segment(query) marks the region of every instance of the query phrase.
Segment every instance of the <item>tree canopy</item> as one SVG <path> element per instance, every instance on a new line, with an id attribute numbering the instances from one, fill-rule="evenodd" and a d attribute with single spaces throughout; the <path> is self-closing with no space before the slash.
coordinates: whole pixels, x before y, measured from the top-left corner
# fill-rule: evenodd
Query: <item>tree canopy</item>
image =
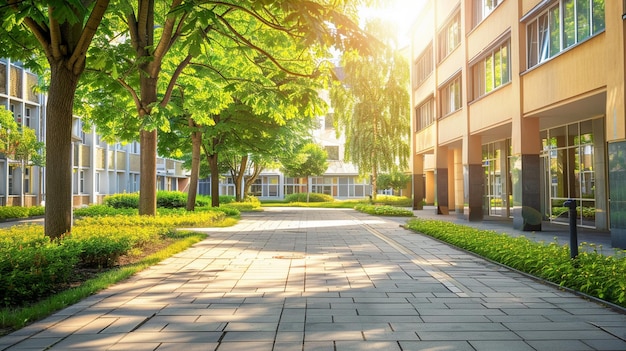
<path id="1" fill-rule="evenodd" d="M 368 53 L 349 51 L 344 53 L 341 62 L 343 77 L 341 81 L 334 84 L 331 90 L 331 98 L 338 133 L 344 133 L 346 138 L 345 151 L 345 159 L 354 163 L 362 174 L 370 174 L 372 178 L 372 196 L 376 196 L 377 188 L 376 184 L 378 172 L 393 171 L 407 167 L 410 150 L 409 140 L 410 126 L 409 66 L 407 61 L 395 45 L 395 39 L 389 29 L 393 27 L 380 21 L 372 21 L 366 25 L 366 30 L 386 44 L 382 49 Z"/>

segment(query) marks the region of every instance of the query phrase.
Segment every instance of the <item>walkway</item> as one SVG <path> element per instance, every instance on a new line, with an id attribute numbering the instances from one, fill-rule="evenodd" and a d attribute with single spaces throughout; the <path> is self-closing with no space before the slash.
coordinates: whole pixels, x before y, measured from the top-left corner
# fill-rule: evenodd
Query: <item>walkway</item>
<path id="1" fill-rule="evenodd" d="M 566 292 L 561 291 L 423 236 L 402 229 L 395 220 L 369 216 L 350 210 L 277 208 L 246 215 L 235 227 L 204 229 L 210 237 L 191 248 L 129 279 L 39 322 L 0 339 L 0 350 L 232 350 L 457 350 L 461 351 L 490 350 L 626 350 L 626 316 Z"/>

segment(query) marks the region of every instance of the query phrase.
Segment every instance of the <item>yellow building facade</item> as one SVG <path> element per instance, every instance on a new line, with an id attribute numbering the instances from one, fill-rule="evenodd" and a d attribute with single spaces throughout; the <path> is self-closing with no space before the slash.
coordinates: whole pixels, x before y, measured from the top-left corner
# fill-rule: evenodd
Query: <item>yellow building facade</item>
<path id="1" fill-rule="evenodd" d="M 528 231 L 541 230 L 542 221 L 569 223 L 568 212 L 563 203 L 570 198 L 577 204 L 577 225 L 611 232 L 614 247 L 626 247 L 626 137 L 625 36 L 626 0 L 428 0 L 411 31 L 412 85 L 412 145 L 415 209 L 421 209 L 423 203 L 434 204 L 439 214 L 455 213 L 471 221 L 481 221 L 487 216 L 511 218 L 513 227 Z"/>

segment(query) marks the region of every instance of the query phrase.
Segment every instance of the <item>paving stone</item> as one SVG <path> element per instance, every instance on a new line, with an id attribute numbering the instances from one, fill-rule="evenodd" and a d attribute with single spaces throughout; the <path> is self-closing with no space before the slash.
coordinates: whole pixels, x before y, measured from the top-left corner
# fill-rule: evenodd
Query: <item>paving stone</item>
<path id="1" fill-rule="evenodd" d="M 374 217 L 349 210 L 267 208 L 263 213 L 244 214 L 236 226 L 229 228 L 206 228 L 207 238 L 189 249 L 48 318 L 0 339 L 0 350 L 68 350 L 80 348 L 92 350 L 306 350 L 438 350 L 481 351 L 626 350 L 626 316 L 567 292 L 534 281 L 525 276 L 423 236 L 400 228 L 397 218 Z"/>

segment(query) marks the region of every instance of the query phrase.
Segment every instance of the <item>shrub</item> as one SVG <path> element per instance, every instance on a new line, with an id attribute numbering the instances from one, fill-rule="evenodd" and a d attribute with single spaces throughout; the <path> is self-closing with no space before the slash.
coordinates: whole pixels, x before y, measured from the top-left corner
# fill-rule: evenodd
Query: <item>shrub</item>
<path id="1" fill-rule="evenodd" d="M 536 242 L 524 237 L 513 237 L 487 230 L 482 230 L 452 223 L 441 221 L 416 219 L 408 222 L 407 227 L 412 230 L 417 231 L 478 254 L 516 269 L 547 280 L 562 286 L 626 307 L 626 254 L 626 250 L 620 255 L 610 256 L 599 253 L 596 247 L 589 247 L 593 250 L 584 250 L 586 243 L 581 243 L 582 248 L 578 256 L 574 261 L 570 257 L 570 251 L 567 245 L 559 246 L 555 241 L 548 244 Z"/>
<path id="2" fill-rule="evenodd" d="M 111 207 L 116 208 L 138 208 L 139 202 L 139 193 L 124 193 L 118 194 L 110 195 L 104 198 L 104 204 Z"/>
<path id="3" fill-rule="evenodd" d="M 42 226 L 19 226 L 0 231 L 0 284 L 3 288 L 0 292 L 0 300 L 6 306 L 10 306 L 34 301 L 50 294 L 60 285 L 68 282 L 75 265 L 78 261 L 79 247 L 71 243 L 57 242 L 51 242 L 44 234 Z"/>
<path id="4" fill-rule="evenodd" d="M 411 207 L 412 205 L 412 200 L 413 199 L 402 196 L 384 195 L 377 195 L 376 198 L 376 203 L 393 206 L 400 207 Z"/>
<path id="5" fill-rule="evenodd" d="M 409 217 L 413 216 L 413 211 L 402 208 L 392 206 L 384 205 L 379 205 L 357 204 L 354 208 L 358 211 L 374 215 L 389 216 L 404 216 Z"/>
<path id="6" fill-rule="evenodd" d="M 4 206 L 0 207 L 0 220 L 3 220 L 15 218 L 27 218 L 29 213 L 27 208 L 23 207 L 15 206 Z"/>
<path id="7" fill-rule="evenodd" d="M 137 215 L 139 210 L 132 208 L 117 208 L 111 207 L 107 205 L 92 205 L 87 207 L 82 208 L 74 209 L 74 215 L 77 217 L 91 217 L 104 216 L 127 215 Z"/>
<path id="8" fill-rule="evenodd" d="M 186 206 L 187 198 L 187 194 L 182 192 L 174 191 L 157 191 L 157 207 L 166 208 L 181 208 Z"/>
<path id="9" fill-rule="evenodd" d="M 330 202 L 335 201 L 333 197 L 329 195 L 317 193 L 308 193 L 308 202 Z M 285 202 L 307 202 L 307 193 L 293 193 L 295 194 L 290 194 L 285 197 Z"/>
<path id="10" fill-rule="evenodd" d="M 33 206 L 27 208 L 28 210 L 28 216 L 41 216 L 45 215 L 45 207 L 41 206 Z"/>

